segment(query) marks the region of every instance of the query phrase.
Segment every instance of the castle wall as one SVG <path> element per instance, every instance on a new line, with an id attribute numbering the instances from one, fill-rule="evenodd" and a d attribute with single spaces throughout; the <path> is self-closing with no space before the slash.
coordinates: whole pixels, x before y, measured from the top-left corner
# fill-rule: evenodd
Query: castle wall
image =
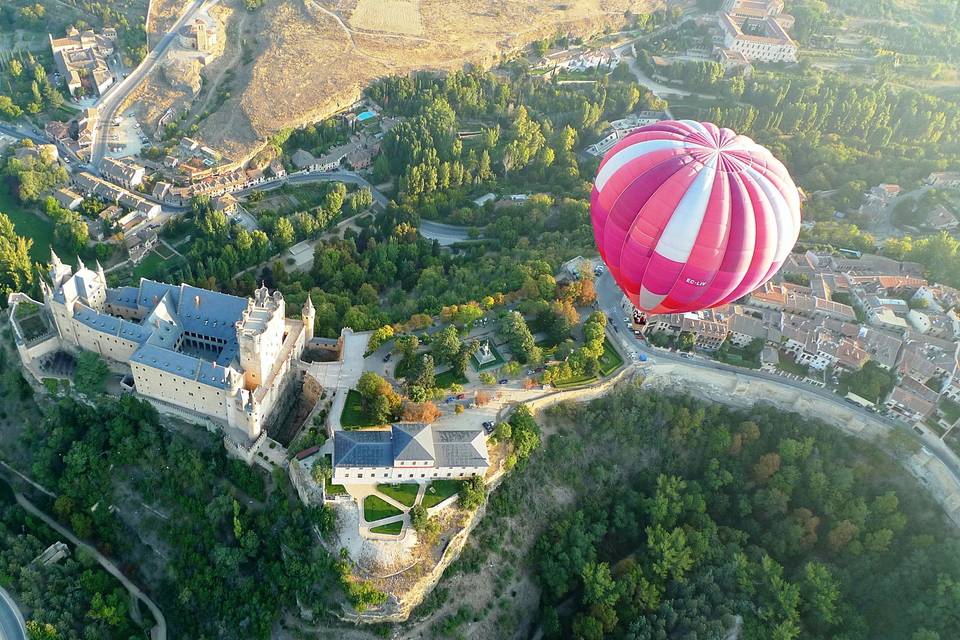
<path id="1" fill-rule="evenodd" d="M 234 401 L 234 397 L 229 395 L 227 390 L 214 387 L 196 381 L 131 362 L 136 390 L 139 394 L 153 398 L 203 414 L 208 415 L 219 421 L 227 420 L 228 413 L 227 406 Z"/>
<path id="2" fill-rule="evenodd" d="M 106 334 L 91 328 L 71 318 L 69 322 L 74 325 L 73 330 L 77 340 L 77 344 L 80 348 L 98 353 L 105 358 L 126 364 L 140 344 L 119 337 Z"/>

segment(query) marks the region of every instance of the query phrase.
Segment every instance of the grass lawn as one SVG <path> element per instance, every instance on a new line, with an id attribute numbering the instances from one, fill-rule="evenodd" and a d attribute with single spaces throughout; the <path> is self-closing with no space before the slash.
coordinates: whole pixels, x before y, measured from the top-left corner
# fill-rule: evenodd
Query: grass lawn
<path id="1" fill-rule="evenodd" d="M 419 485 L 415 483 L 402 483 L 400 484 L 378 484 L 376 489 L 380 492 L 408 507 L 413 507 L 419 489 Z"/>
<path id="2" fill-rule="evenodd" d="M 599 359 L 600 371 L 603 376 L 607 376 L 618 368 L 623 364 L 623 359 L 617 351 L 610 341 L 609 337 L 605 337 L 603 345 L 603 352 Z"/>
<path id="3" fill-rule="evenodd" d="M 330 496 L 335 495 L 346 495 L 347 491 L 343 485 L 336 484 L 332 484 L 330 479 L 328 478 L 325 483 L 325 491 L 326 495 Z"/>
<path id="4" fill-rule="evenodd" d="M 960 406 L 956 403 L 948 398 L 943 398 L 939 404 L 939 409 L 940 411 L 948 422 L 952 423 L 959 419 L 960 419 Z"/>
<path id="5" fill-rule="evenodd" d="M 454 370 L 451 369 L 435 375 L 435 383 L 438 388 L 446 389 L 450 388 L 453 384 L 466 384 L 468 381 L 465 376 L 456 376 Z"/>
<path id="6" fill-rule="evenodd" d="M 553 386 L 558 389 L 564 389 L 578 386 L 595 381 L 597 378 L 593 376 L 582 375 L 577 377 L 564 380 L 560 382 L 554 382 Z"/>
<path id="7" fill-rule="evenodd" d="M 394 535 L 398 535 L 402 532 L 403 526 L 403 522 L 401 521 L 391 523 L 370 528 L 371 533 Z"/>
<path id="8" fill-rule="evenodd" d="M 36 214 L 31 207 L 20 204 L 15 194 L 11 193 L 4 185 L 0 183 L 0 211 L 6 214 L 14 224 L 15 232 L 19 235 L 33 240 L 33 244 L 30 250 L 30 257 L 35 261 L 46 263 L 50 258 L 50 251 L 53 240 L 54 225 L 51 221 Z M 64 259 L 68 258 L 72 261 L 76 257 L 66 256 L 60 256 Z"/>
<path id="9" fill-rule="evenodd" d="M 362 396 L 358 391 L 351 389 L 348 393 L 347 397 L 341 417 L 341 426 L 345 429 L 352 429 L 375 426 L 381 424 L 376 422 L 363 410 L 362 401 Z"/>
<path id="10" fill-rule="evenodd" d="M 484 364 L 480 365 L 475 354 L 471 356 L 471 361 L 475 370 L 479 372 L 499 367 L 507 362 L 496 348 L 494 344 L 490 341 L 489 346 L 491 353 L 494 357 L 494 360 Z"/>
<path id="11" fill-rule="evenodd" d="M 23 318 L 18 318 L 17 322 L 24 334 L 24 338 L 29 341 L 49 333 L 50 329 L 38 312 Z"/>
<path id="12" fill-rule="evenodd" d="M 133 281 L 138 283 L 141 277 L 151 279 L 155 279 L 156 274 L 161 267 L 165 265 L 167 259 L 155 252 L 151 252 L 140 261 L 134 268 L 132 273 Z"/>
<path id="13" fill-rule="evenodd" d="M 368 495 L 364 500 L 363 505 L 364 517 L 367 522 L 377 521 L 389 517 L 399 515 L 403 512 L 375 495 Z"/>
<path id="14" fill-rule="evenodd" d="M 168 259 L 174 257 L 173 251 L 165 245 L 161 243 L 159 243 L 155 246 L 154 250 L 156 253 Z"/>
<path id="15" fill-rule="evenodd" d="M 784 356 L 780 358 L 778 367 L 785 372 L 794 374 L 805 378 L 809 372 L 809 368 L 797 364 L 793 359 Z"/>
<path id="16" fill-rule="evenodd" d="M 427 488 L 421 504 L 426 508 L 430 508 L 458 493 L 463 483 L 458 480 L 433 480 Z"/>

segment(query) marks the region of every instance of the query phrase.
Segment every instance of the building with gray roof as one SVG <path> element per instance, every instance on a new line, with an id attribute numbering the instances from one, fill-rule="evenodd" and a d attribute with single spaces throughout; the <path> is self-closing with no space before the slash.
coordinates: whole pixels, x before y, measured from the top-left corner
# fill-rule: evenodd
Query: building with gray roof
<path id="1" fill-rule="evenodd" d="M 355 431 L 338 431 L 335 436 L 333 458 L 333 482 L 339 484 L 357 484 L 387 482 L 418 482 L 441 478 L 461 478 L 484 475 L 489 467 L 489 459 L 484 432 L 481 425 L 469 428 L 452 425 L 441 426 L 418 423 L 397 423 L 386 429 Z"/>
<path id="2" fill-rule="evenodd" d="M 224 426 L 236 442 L 256 442 L 276 406 L 285 381 L 311 333 L 300 320 L 286 319 L 284 297 L 261 286 L 251 300 L 185 284 L 173 285 L 142 278 L 138 287 L 109 288 L 101 265 L 89 270 L 80 260 L 76 271 L 51 253 L 50 284 L 42 280 L 43 303 L 52 318 L 62 347 L 71 351 L 87 350 L 96 352 L 133 376 L 135 390 L 162 409 L 175 408 L 189 417 L 201 416 Z"/>

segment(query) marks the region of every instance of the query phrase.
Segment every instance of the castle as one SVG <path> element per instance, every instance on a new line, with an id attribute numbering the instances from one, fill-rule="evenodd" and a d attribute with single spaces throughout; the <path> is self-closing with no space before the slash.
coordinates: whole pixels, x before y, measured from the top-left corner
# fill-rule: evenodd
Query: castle
<path id="1" fill-rule="evenodd" d="M 76 272 L 52 253 L 49 284 L 42 280 L 43 305 L 56 330 L 40 340 L 27 341 L 14 322 L 21 359 L 30 370 L 31 361 L 57 350 L 96 352 L 126 373 L 137 393 L 163 409 L 193 417 L 199 415 L 220 425 L 237 441 L 258 441 L 306 344 L 313 336 L 315 309 L 308 298 L 300 320 L 285 318 L 285 302 L 279 290 L 271 294 L 265 286 L 257 289 L 252 300 L 182 284 L 177 286 L 141 278 L 139 286 L 108 287 L 99 261 L 93 271 L 79 262 Z M 29 301 L 23 294 L 12 294 L 11 303 Z"/>

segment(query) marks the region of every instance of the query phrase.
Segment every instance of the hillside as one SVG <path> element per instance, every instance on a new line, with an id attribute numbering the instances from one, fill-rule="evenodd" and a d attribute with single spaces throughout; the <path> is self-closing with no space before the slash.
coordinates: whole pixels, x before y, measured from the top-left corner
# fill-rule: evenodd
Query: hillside
<path id="1" fill-rule="evenodd" d="M 222 59 L 233 62 L 227 83 L 223 81 L 223 65 L 203 70 L 206 86 L 192 104 L 188 122 L 198 124 L 200 139 L 234 157 L 248 156 L 264 139 L 284 127 L 316 120 L 350 104 L 371 80 L 385 75 L 405 73 L 420 69 L 455 69 L 471 63 L 489 66 L 506 51 L 514 50 L 538 38 L 561 31 L 587 34 L 621 22 L 625 11 L 649 11 L 659 3 L 655 0 L 571 0 L 564 2 L 529 0 L 271 0 L 252 14 L 242 8 L 242 0 L 223 0 L 220 4 L 227 16 L 227 46 Z M 171 104 L 179 114 L 187 107 L 190 95 L 165 88 L 163 76 L 153 76 L 133 101 L 150 98 L 150 113 L 145 116 L 152 124 Z M 217 92 L 213 100 L 205 98 L 208 92 Z"/>

